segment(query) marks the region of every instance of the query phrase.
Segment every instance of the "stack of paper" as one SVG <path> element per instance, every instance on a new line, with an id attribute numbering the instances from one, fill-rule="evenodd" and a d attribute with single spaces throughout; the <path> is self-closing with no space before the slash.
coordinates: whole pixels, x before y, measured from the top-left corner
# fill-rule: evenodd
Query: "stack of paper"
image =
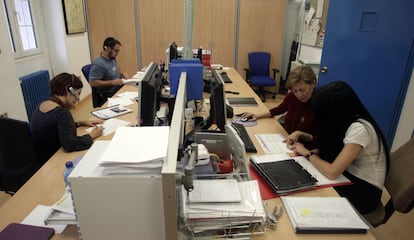
<path id="1" fill-rule="evenodd" d="M 194 185 L 194 190 L 188 194 L 184 188 L 182 188 L 181 214 L 186 230 L 190 231 L 193 236 L 200 237 L 223 237 L 250 236 L 253 234 L 258 234 L 263 233 L 263 228 L 266 217 L 266 213 L 261 199 L 257 181 L 249 181 L 237 182 L 234 180 L 195 180 Z"/>
<path id="2" fill-rule="evenodd" d="M 168 143 L 169 127 L 165 126 L 155 127 L 121 127 L 123 126 L 117 128 L 113 138 L 103 153 L 99 161 L 99 164 L 104 167 L 104 172 L 107 174 L 132 173 L 160 173 L 163 163 L 163 161 L 166 156 Z"/>
<path id="3" fill-rule="evenodd" d="M 51 207 L 50 212 L 45 220 L 44 220 L 46 225 L 51 224 L 76 224 L 77 222 L 73 204 L 71 194 L 69 190 L 67 189 L 61 198 L 52 206 Z"/>

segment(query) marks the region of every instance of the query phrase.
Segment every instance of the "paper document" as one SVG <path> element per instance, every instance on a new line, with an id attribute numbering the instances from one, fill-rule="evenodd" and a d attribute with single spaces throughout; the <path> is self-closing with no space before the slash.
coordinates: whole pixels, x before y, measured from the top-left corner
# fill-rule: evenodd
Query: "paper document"
<path id="1" fill-rule="evenodd" d="M 162 160 L 165 158 L 167 151 L 169 131 L 169 127 L 165 126 L 158 127 L 118 127 L 118 128 L 108 146 L 102 155 L 99 161 L 100 164 L 129 163 L 139 164 L 141 163 L 145 163 L 156 160 Z"/>
<path id="2" fill-rule="evenodd" d="M 343 233 L 365 233 L 369 227 L 362 219 L 357 212 L 346 198 L 342 197 L 283 197 L 282 195 L 281 200 L 288 214 L 290 220 L 295 232 L 300 233 L 342 232 Z"/>
<path id="3" fill-rule="evenodd" d="M 130 122 L 114 118 L 110 118 L 112 119 L 105 120 L 103 124 L 101 125 L 104 127 L 103 136 L 106 136 L 116 131 L 117 128 L 121 126 L 126 126 L 130 124 Z M 94 128 L 95 127 L 91 127 L 85 130 L 88 132 L 91 132 Z"/>
<path id="4" fill-rule="evenodd" d="M 266 153 L 280 154 L 287 153 L 293 153 L 292 150 L 288 149 L 288 148 L 285 142 L 282 141 L 286 140 L 282 134 L 257 134 L 255 135 L 263 150 Z"/>
<path id="5" fill-rule="evenodd" d="M 138 79 L 131 78 L 133 79 L 121 79 L 123 80 L 123 84 L 127 84 L 136 85 L 138 84 Z"/>
<path id="6" fill-rule="evenodd" d="M 219 224 L 222 224 L 223 219 L 231 220 L 232 217 L 243 217 L 247 220 L 251 219 L 251 218 L 264 220 L 266 216 L 257 181 L 256 180 L 246 181 L 238 182 L 241 197 L 241 201 L 236 203 L 192 203 L 188 201 L 182 201 L 182 212 L 186 219 L 198 221 L 196 220 L 216 218 L 221 219 Z M 182 185 L 182 195 L 183 199 L 186 199 L 186 191 Z"/>
<path id="7" fill-rule="evenodd" d="M 98 110 L 92 111 L 91 114 L 98 118 L 105 120 L 116 117 L 122 115 L 132 112 L 132 110 L 124 107 L 120 105 L 116 105 L 109 107 L 100 109 Z"/>
<path id="8" fill-rule="evenodd" d="M 239 188 L 238 183 L 236 179 L 208 179 L 206 180 L 194 180 L 193 184 L 194 188 L 193 191 L 189 192 L 189 201 L 193 203 L 196 202 L 241 202 L 241 197 Z"/>
<path id="9" fill-rule="evenodd" d="M 51 207 L 49 206 L 41 205 L 37 205 L 32 211 L 21 223 L 31 225 L 45 227 L 49 227 L 54 228 L 55 232 L 56 233 L 60 234 L 64 231 L 67 226 L 67 224 L 63 224 L 45 225 L 44 221 L 47 217 L 51 211 Z"/>

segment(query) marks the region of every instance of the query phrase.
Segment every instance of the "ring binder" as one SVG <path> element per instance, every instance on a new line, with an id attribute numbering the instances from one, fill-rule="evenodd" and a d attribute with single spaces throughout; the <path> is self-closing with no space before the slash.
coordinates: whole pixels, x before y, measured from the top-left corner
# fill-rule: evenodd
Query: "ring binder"
<path id="1" fill-rule="evenodd" d="M 293 159 L 289 159 L 281 161 L 270 162 L 262 163 L 257 163 L 254 158 L 251 161 L 252 166 L 272 189 L 276 193 L 280 195 L 302 190 L 306 189 L 310 189 L 315 187 L 318 180 L 309 173 L 309 172 Z"/>

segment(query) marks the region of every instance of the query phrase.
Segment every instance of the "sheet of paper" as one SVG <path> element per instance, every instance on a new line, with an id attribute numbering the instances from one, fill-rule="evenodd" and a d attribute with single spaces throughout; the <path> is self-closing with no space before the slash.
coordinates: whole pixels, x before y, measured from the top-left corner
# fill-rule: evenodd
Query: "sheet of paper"
<path id="1" fill-rule="evenodd" d="M 256 180 L 251 180 L 247 181 L 238 182 L 241 196 L 241 201 L 237 203 L 191 203 L 187 201 L 182 201 L 182 205 L 183 215 L 190 219 L 203 219 L 213 217 L 223 218 L 232 217 L 246 217 L 247 220 L 250 217 L 257 217 L 265 219 L 266 214 L 264 206 L 261 198 L 258 184 Z M 186 200 L 186 192 L 183 186 L 182 189 L 182 198 Z"/>
<path id="2" fill-rule="evenodd" d="M 75 215 L 75 213 L 71 195 L 69 188 L 63 195 L 51 208 L 56 210 L 70 214 Z"/>
<path id="3" fill-rule="evenodd" d="M 309 173 L 315 177 L 318 181 L 317 185 L 319 186 L 330 185 L 334 185 L 346 183 L 351 183 L 350 180 L 345 177 L 346 176 L 341 175 L 337 178 L 333 180 L 331 180 L 326 177 L 314 167 L 312 163 L 302 156 L 293 157 L 296 161 L 304 167 Z"/>
<path id="4" fill-rule="evenodd" d="M 130 124 L 130 122 L 122 120 L 115 118 L 110 118 L 112 119 L 105 120 L 103 124 L 101 125 L 104 127 L 103 136 L 106 136 L 116 131 L 117 128 L 121 126 L 126 126 Z M 90 132 L 92 131 L 94 127 L 91 127 L 85 130 L 88 132 Z"/>
<path id="5" fill-rule="evenodd" d="M 133 100 L 138 97 L 138 91 L 128 91 L 124 92 L 117 94 L 118 97 L 127 98 Z"/>
<path id="6" fill-rule="evenodd" d="M 165 158 L 167 151 L 169 131 L 169 127 L 165 126 L 155 127 L 124 127 L 122 126 L 118 128 L 108 146 L 102 155 L 99 161 L 100 164 L 117 163 L 134 163 L 136 164 L 143 163 L 155 160 L 161 160 Z"/>
<path id="7" fill-rule="evenodd" d="M 124 106 L 132 105 L 133 103 L 131 99 L 124 97 L 114 97 L 112 98 L 108 98 L 108 106 L 113 106 L 117 105 Z"/>
<path id="8" fill-rule="evenodd" d="M 45 225 L 44 222 L 51 210 L 50 206 L 41 205 L 37 205 L 32 211 L 21 223 L 24 224 L 32 225 L 37 226 L 54 228 L 56 233 L 60 234 L 64 231 L 67 226 L 66 224 L 52 225 Z"/>
<path id="9" fill-rule="evenodd" d="M 290 153 L 294 153 L 290 150 L 289 150 L 285 142 L 282 141 L 286 140 L 282 134 L 257 134 L 255 135 L 265 153 L 277 154 Z"/>
<path id="10" fill-rule="evenodd" d="M 194 180 L 193 183 L 194 188 L 189 194 L 189 201 L 193 203 L 194 202 L 208 202 L 212 203 L 223 202 L 240 202 L 241 198 L 240 191 L 236 179 L 209 179 L 207 180 Z"/>

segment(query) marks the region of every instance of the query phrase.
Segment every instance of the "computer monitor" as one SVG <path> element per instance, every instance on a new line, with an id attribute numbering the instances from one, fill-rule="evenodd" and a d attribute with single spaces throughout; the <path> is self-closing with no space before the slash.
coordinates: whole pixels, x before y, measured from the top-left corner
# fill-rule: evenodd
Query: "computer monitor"
<path id="1" fill-rule="evenodd" d="M 160 108 L 160 102 L 161 94 L 162 82 L 161 78 L 162 74 L 161 70 L 156 63 L 151 62 L 147 68 L 143 77 L 138 83 L 138 126 L 153 126 L 155 121 L 154 121 L 157 112 Z"/>
<path id="2" fill-rule="evenodd" d="M 171 61 L 179 58 L 178 47 L 175 41 L 172 41 L 168 46 L 165 52 L 165 67 L 164 65 L 165 70 L 168 70 L 169 66 L 169 64 Z"/>
<path id="3" fill-rule="evenodd" d="M 226 125 L 226 116 L 227 118 L 226 109 L 224 82 L 220 73 L 216 70 L 212 70 L 212 77 L 210 81 L 210 111 L 206 126 L 208 129 L 214 122 L 217 126 L 217 131 L 225 132 L 224 126 Z"/>

